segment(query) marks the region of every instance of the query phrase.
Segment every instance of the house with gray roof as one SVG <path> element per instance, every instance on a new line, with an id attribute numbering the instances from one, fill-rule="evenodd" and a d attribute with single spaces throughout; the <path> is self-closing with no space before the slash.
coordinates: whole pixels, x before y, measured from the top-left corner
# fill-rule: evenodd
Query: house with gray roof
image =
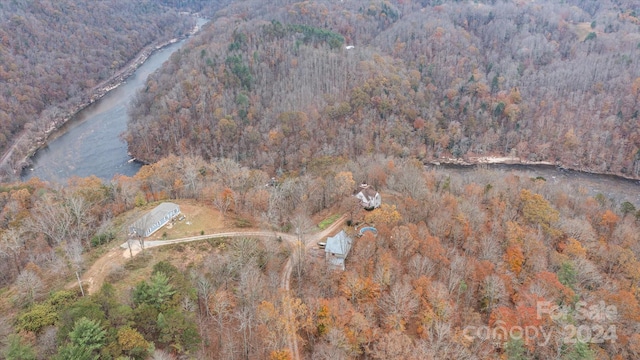
<path id="1" fill-rule="evenodd" d="M 178 205 L 170 202 L 162 203 L 130 225 L 129 232 L 130 236 L 148 237 L 161 228 L 180 213 L 180 209 Z"/>
<path id="2" fill-rule="evenodd" d="M 345 260 L 352 246 L 353 240 L 348 236 L 344 230 L 332 237 L 328 237 L 326 243 L 325 250 L 325 254 L 327 262 L 332 266 L 334 266 L 343 270 L 345 269 Z"/>

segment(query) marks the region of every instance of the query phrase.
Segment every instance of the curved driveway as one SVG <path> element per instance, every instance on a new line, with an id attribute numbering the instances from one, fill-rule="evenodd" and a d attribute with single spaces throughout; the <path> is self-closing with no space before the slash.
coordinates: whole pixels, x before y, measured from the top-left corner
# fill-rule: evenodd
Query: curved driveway
<path id="1" fill-rule="evenodd" d="M 245 237 L 272 238 L 280 237 L 283 240 L 287 241 L 290 245 L 294 245 L 298 242 L 298 237 L 290 234 L 270 231 L 236 231 L 232 232 L 228 232 L 208 234 L 169 240 L 144 241 L 144 249 L 174 244 L 204 240 L 216 238 Z M 325 238 L 339 229 L 348 215 L 344 214 L 332 224 L 324 230 L 310 235 L 305 240 L 305 250 L 310 248 L 319 241 Z M 281 276 L 280 287 L 283 291 L 283 296 L 290 291 L 291 274 L 293 268 L 293 264 L 290 256 L 285 265 Z M 293 332 L 286 341 L 294 360 L 300 359 L 297 337 L 297 332 Z M 141 250 L 139 241 L 131 240 L 131 251 L 137 253 Z M 292 312 L 290 308 L 283 309 L 287 315 L 289 324 L 294 321 Z M 125 253 L 128 257 L 129 244 L 126 242 L 119 247 L 125 249 Z M 87 273 L 88 275 L 98 263 L 102 263 L 100 258 Z M 91 288 L 97 289 L 101 288 L 99 283 L 98 286 L 92 286 Z M 282 303 L 288 305 L 288 300 Z"/>

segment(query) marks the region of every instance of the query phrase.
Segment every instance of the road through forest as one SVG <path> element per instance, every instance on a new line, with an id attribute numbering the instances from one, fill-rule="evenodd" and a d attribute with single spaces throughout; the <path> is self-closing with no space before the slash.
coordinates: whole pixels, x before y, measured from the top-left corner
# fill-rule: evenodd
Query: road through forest
<path id="1" fill-rule="evenodd" d="M 87 294 L 94 294 L 100 289 L 105 278 L 113 265 L 122 264 L 132 255 L 134 256 L 142 251 L 139 241 L 130 241 L 110 250 L 95 261 L 92 265 L 82 276 L 82 284 L 89 285 Z M 244 237 L 269 238 L 280 238 L 288 243 L 293 248 L 298 244 L 298 236 L 290 234 L 271 231 L 234 231 L 215 233 L 169 240 L 144 241 L 144 249 L 175 244 L 218 238 L 240 238 Z M 319 232 L 302 237 L 302 241 L 305 247 L 305 252 L 321 240 L 334 233 L 342 227 L 347 215 L 344 214 L 327 228 Z M 300 355 L 298 344 L 297 330 L 291 326 L 295 321 L 291 309 L 287 307 L 283 310 L 287 316 L 287 329 L 291 329 L 287 341 L 293 359 L 300 360 Z M 288 295 L 290 291 L 291 275 L 293 268 L 292 256 L 290 255 L 281 273 L 280 287 L 283 297 Z M 290 301 L 283 301 L 284 306 L 289 306 Z M 77 286 L 77 283 L 71 283 L 68 287 Z"/>

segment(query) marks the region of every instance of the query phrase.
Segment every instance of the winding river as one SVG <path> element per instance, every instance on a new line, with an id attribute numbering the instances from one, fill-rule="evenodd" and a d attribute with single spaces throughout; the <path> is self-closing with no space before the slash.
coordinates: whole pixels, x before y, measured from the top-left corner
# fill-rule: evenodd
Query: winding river
<path id="1" fill-rule="evenodd" d="M 145 83 L 148 76 L 162 65 L 172 54 L 183 46 L 186 40 L 182 40 L 155 52 L 121 85 L 91 105 L 81 111 L 59 131 L 59 135 L 38 151 L 32 159 L 33 165 L 22 172 L 22 180 L 37 177 L 49 181 L 63 184 L 73 176 L 83 177 L 94 175 L 109 182 L 117 174 L 131 176 L 137 173 L 142 165 L 131 160 L 127 150 L 127 144 L 119 137 L 126 129 L 128 119 L 127 106 L 136 93 Z M 554 166 L 532 165 L 493 164 L 479 166 L 498 173 L 517 171 L 526 176 L 535 177 L 540 176 L 555 184 L 569 186 L 570 191 L 587 191 L 592 195 L 600 193 L 617 204 L 628 201 L 640 209 L 640 181 L 627 179 L 610 175 L 601 175 L 561 169 Z M 426 166 L 435 170 L 460 174 L 474 170 L 474 166 L 440 165 L 442 166 Z M 198 25 L 202 26 L 207 20 L 199 18 Z"/>
<path id="2" fill-rule="evenodd" d="M 127 143 L 119 137 L 126 129 L 128 119 L 127 108 L 129 103 L 139 89 L 145 84 L 147 77 L 164 63 L 172 53 L 181 48 L 187 40 L 182 40 L 156 51 L 121 85 L 78 113 L 59 131 L 61 134 L 49 142 L 47 146 L 37 151 L 32 159 L 33 165 L 23 171 L 21 177 L 23 181 L 34 177 L 53 182 L 64 183 L 70 178 L 76 176 L 83 177 L 94 175 L 106 181 L 110 180 L 117 174 L 132 176 L 140 169 L 141 164 L 132 161 L 127 151 Z"/>

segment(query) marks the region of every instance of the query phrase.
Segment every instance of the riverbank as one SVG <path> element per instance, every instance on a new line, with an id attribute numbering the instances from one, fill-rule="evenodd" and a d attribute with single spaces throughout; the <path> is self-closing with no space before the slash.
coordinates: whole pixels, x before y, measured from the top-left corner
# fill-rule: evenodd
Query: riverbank
<path id="1" fill-rule="evenodd" d="M 618 178 L 626 181 L 639 182 L 640 178 L 626 176 L 619 173 L 593 171 L 589 169 L 571 167 L 558 162 L 554 163 L 546 161 L 529 161 L 514 157 L 497 157 L 488 156 L 484 157 L 452 158 L 442 158 L 425 162 L 425 165 L 438 166 L 443 165 L 447 165 L 465 167 L 476 167 L 486 165 L 528 166 L 555 168 L 558 170 L 564 170 L 592 175 L 607 176 Z"/>
<path id="2" fill-rule="evenodd" d="M 533 165 L 554 165 L 553 163 L 544 161 L 537 161 L 537 162 L 522 160 L 520 158 L 512 157 L 469 157 L 468 159 L 456 158 L 441 158 L 437 160 L 430 161 L 429 163 L 433 165 L 448 164 L 452 165 L 469 166 L 487 164 L 510 164 Z"/>
<path id="3" fill-rule="evenodd" d="M 32 158 L 39 150 L 47 146 L 50 142 L 66 132 L 65 128 L 72 123 L 79 113 L 125 83 L 128 78 L 155 52 L 197 33 L 203 23 L 196 20 L 196 24 L 193 29 L 181 37 L 153 43 L 145 47 L 131 60 L 127 64 L 108 79 L 93 88 L 80 103 L 59 104 L 55 112 L 43 112 L 38 120 L 28 126 L 21 132 L 13 143 L 0 158 L 0 180 L 5 181 L 17 180 L 24 169 L 32 165 Z M 190 15 L 197 19 L 197 15 Z"/>

